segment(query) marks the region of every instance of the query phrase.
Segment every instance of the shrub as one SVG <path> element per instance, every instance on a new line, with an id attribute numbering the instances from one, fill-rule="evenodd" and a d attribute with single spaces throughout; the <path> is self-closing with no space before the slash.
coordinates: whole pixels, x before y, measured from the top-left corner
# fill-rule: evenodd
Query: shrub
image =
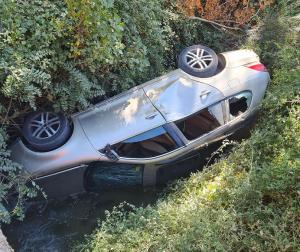
<path id="1" fill-rule="evenodd" d="M 9 159 L 10 155 L 9 151 L 5 149 L 7 147 L 5 143 L 7 136 L 3 130 L 4 129 L 0 129 L 0 188 L 0 222 L 10 223 L 12 217 L 15 217 L 19 219 L 24 219 L 24 203 L 25 199 L 31 198 L 35 197 L 39 188 L 34 183 L 30 186 L 28 186 L 28 181 L 25 175 L 21 173 L 21 166 L 13 162 Z M 13 195 L 15 199 L 13 202 L 9 199 Z"/>
<path id="2" fill-rule="evenodd" d="M 166 64 L 166 56 L 170 53 L 171 47 L 171 38 L 172 32 L 169 23 L 169 16 L 167 10 L 164 9 L 161 0 L 146 1 L 147 0 L 115 0 L 115 7 L 118 11 L 119 16 L 121 17 L 124 25 L 124 29 L 122 41 L 124 45 L 124 49 L 122 55 L 119 59 L 118 63 L 112 66 L 111 72 L 101 78 L 104 84 L 116 93 L 127 89 L 151 78 L 155 77 L 165 71 L 168 66 Z"/>
<path id="3" fill-rule="evenodd" d="M 103 96 L 107 92 L 117 93 L 135 85 L 137 81 L 145 80 L 164 70 L 164 57 L 169 46 L 169 37 L 171 33 L 167 22 L 166 13 L 163 9 L 159 0 L 151 1 L 91 1 L 87 0 L 69 1 L 46 1 L 36 0 L 28 2 L 20 1 L 2 0 L 0 13 L 2 18 L 1 25 L 0 49 L 1 55 L 0 67 L 1 97 L 13 98 L 13 102 L 22 102 L 22 107 L 30 106 L 33 110 L 45 103 L 52 105 L 57 109 L 71 111 L 88 106 L 91 98 Z"/>
<path id="4" fill-rule="evenodd" d="M 23 102 L 22 106 L 29 106 L 35 109 L 46 101 L 60 107 L 65 110 L 73 110 L 77 106 L 87 106 L 89 98 L 103 94 L 103 88 L 95 82 L 89 73 L 95 71 L 97 66 L 121 53 L 122 24 L 120 19 L 110 5 L 102 3 L 95 4 L 90 1 L 54 1 L 48 2 L 36 0 L 28 2 L 7 0 L 0 3 L 5 7 L 0 10 L 2 18 L 2 28 L 0 44 L 1 58 L 0 68 L 1 72 L 1 96 L 12 98 L 14 102 Z M 38 97 L 41 97 L 39 102 Z"/>

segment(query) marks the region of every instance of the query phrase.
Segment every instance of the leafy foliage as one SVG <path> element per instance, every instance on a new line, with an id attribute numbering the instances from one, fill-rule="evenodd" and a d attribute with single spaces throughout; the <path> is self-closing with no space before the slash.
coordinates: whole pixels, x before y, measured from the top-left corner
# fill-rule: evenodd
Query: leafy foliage
<path id="1" fill-rule="evenodd" d="M 76 106 L 83 107 L 88 104 L 88 99 L 103 93 L 102 87 L 88 80 L 96 70 L 108 61 L 121 53 L 122 43 L 122 22 L 110 4 L 105 2 L 96 4 L 91 1 L 54 1 L 48 2 L 36 0 L 28 2 L 3 0 L 0 6 L 5 6 L 0 13 L 3 18 L 0 44 L 1 58 L 0 65 L 2 86 L 1 91 L 2 96 L 11 98 L 17 102 L 22 101 L 24 107 L 27 103 L 33 110 L 42 103 L 55 103 L 57 108 L 72 111 Z M 81 77 L 76 78 L 74 83 L 74 67 L 77 72 L 76 77 L 80 71 Z M 65 66 L 73 65 L 73 72 Z M 73 93 L 74 85 L 78 91 Z M 36 97 L 42 97 L 39 102 Z M 59 108 L 57 104 L 64 105 Z M 59 90 L 64 91 L 60 95 Z"/>
<path id="2" fill-rule="evenodd" d="M 26 175 L 21 173 L 21 166 L 17 164 L 10 160 L 10 153 L 6 149 L 6 144 L 5 142 L 6 138 L 6 134 L 0 129 L 0 192 L 0 218 L 1 222 L 9 223 L 12 217 L 16 217 L 20 219 L 24 219 L 24 200 L 28 198 L 34 198 L 37 194 L 38 187 L 34 182 L 30 187 L 26 185 L 27 181 Z M 15 203 L 8 200 L 12 193 L 15 197 Z"/>

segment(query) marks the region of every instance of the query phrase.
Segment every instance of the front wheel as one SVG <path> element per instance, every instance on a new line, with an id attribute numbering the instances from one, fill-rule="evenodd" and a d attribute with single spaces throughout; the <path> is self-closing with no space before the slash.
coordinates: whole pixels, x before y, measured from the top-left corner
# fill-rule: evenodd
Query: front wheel
<path id="1" fill-rule="evenodd" d="M 65 116 L 61 114 L 57 114 L 50 112 L 35 112 L 28 115 L 25 119 L 22 131 L 24 137 L 28 146 L 38 151 L 50 151 L 55 149 L 63 145 L 68 139 L 71 133 L 71 128 L 68 120 Z"/>
<path id="2" fill-rule="evenodd" d="M 218 58 L 215 52 L 211 49 L 205 46 L 201 45 L 195 45 L 186 48 L 180 53 L 178 63 L 179 68 L 186 72 L 187 73 L 193 76 L 201 78 L 205 78 L 213 76 L 216 72 L 218 65 Z"/>

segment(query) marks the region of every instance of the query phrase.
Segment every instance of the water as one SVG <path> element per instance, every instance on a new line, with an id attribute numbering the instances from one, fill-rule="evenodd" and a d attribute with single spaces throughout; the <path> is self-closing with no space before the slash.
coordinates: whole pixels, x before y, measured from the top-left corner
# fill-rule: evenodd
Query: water
<path id="1" fill-rule="evenodd" d="M 110 193 L 94 194 L 86 194 L 82 195 L 77 198 L 69 199 L 61 201 L 42 202 L 31 206 L 24 221 L 15 221 L 10 225 L 2 227 L 4 233 L 7 237 L 8 241 L 15 251 L 70 251 L 73 244 L 83 240 L 85 235 L 91 233 L 97 225 L 98 221 L 104 219 L 105 215 L 105 210 L 110 210 L 124 201 L 139 206 L 150 204 L 155 202 L 158 196 L 158 191 L 145 191 L 139 188 L 129 190 L 115 191 Z"/>

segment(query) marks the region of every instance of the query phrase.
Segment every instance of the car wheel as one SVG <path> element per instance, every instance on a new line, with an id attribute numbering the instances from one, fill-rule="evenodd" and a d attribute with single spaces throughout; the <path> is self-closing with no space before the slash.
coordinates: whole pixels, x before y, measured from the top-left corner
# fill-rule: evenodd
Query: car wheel
<path id="1" fill-rule="evenodd" d="M 218 58 L 215 52 L 211 49 L 205 46 L 199 45 L 196 45 L 185 48 L 181 53 L 180 52 L 178 64 L 180 69 L 181 69 L 187 73 L 196 77 L 200 77 L 204 78 L 213 76 L 216 72 L 218 64 Z"/>
<path id="2" fill-rule="evenodd" d="M 68 139 L 71 133 L 71 128 L 68 120 L 65 116 L 61 114 L 57 114 L 50 112 L 35 112 L 30 114 L 25 118 L 22 132 L 28 146 L 38 151 L 50 151 L 55 149 L 63 145 Z"/>

